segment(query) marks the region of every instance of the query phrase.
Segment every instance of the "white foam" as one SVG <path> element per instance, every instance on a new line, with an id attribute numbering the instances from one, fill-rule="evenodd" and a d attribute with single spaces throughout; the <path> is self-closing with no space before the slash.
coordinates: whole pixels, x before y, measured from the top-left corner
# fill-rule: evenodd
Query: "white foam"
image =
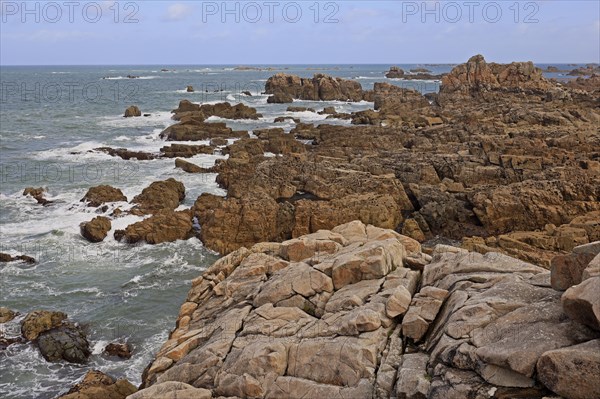
<path id="1" fill-rule="evenodd" d="M 125 76 L 118 76 L 116 77 L 104 77 L 101 79 L 106 80 L 147 80 L 161 78 L 158 76 L 141 76 L 133 78 L 132 78 Z"/>

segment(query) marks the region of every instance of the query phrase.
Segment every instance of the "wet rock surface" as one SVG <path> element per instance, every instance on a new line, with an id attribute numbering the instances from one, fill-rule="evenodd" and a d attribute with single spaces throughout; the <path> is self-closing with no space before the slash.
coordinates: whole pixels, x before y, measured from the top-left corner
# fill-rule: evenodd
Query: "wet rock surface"
<path id="1" fill-rule="evenodd" d="M 103 241 L 108 234 L 111 229 L 111 222 L 109 218 L 101 216 L 99 216 L 88 222 L 85 222 L 80 225 L 81 231 L 82 236 L 91 242 L 95 243 Z"/>

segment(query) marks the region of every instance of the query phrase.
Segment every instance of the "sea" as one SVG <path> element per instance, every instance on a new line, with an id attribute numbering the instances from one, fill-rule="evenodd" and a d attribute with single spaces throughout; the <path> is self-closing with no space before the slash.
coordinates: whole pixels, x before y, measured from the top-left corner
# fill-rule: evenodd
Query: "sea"
<path id="1" fill-rule="evenodd" d="M 35 257 L 36 263 L 31 265 L 20 262 L 0 263 L 0 305 L 21 313 L 14 321 L 0 325 L 0 336 L 13 337 L 20 334 L 20 322 L 27 313 L 36 310 L 62 311 L 86 329 L 93 351 L 88 364 L 48 363 L 32 343 L 14 344 L 0 351 L 0 399 L 53 398 L 64 393 L 90 369 L 97 369 L 117 378 L 126 378 L 134 384 L 140 384 L 143 371 L 174 327 L 179 308 L 185 299 L 192 280 L 219 257 L 196 239 L 156 245 L 128 245 L 115 242 L 112 233 L 142 219 L 136 216 L 126 216 L 113 220 L 112 230 L 103 242 L 92 244 L 81 237 L 79 224 L 100 215 L 109 214 L 116 206 L 124 210 L 132 206 L 124 202 L 113 204 L 103 213 L 80 201 L 90 187 L 105 184 L 120 188 L 130 201 L 153 181 L 174 178 L 184 183 L 187 195 L 180 208 L 189 208 L 201 193 L 226 194 L 215 182 L 215 174 L 188 174 L 174 167 L 174 160 L 127 161 L 93 150 L 99 147 L 110 147 L 157 153 L 165 143 L 158 134 L 173 123 L 171 112 L 184 98 L 196 103 L 242 103 L 255 108 L 263 115 L 259 120 L 222 120 L 213 116 L 208 121 L 222 121 L 235 130 L 252 130 L 271 127 L 283 127 L 287 133 L 294 127 L 294 122 L 273 123 L 277 116 L 292 116 L 306 123 L 349 124 L 349 121 L 330 119 L 313 112 L 286 112 L 288 105 L 311 107 L 318 111 L 327 106 L 334 106 L 338 112 L 353 112 L 372 108 L 374 104 L 365 101 L 356 103 L 296 101 L 292 104 L 268 104 L 264 89 L 267 78 L 280 72 L 307 77 L 320 73 L 356 80 L 365 89 L 372 89 L 375 82 L 386 82 L 427 93 L 439 91 L 439 81 L 415 81 L 385 78 L 390 65 L 274 65 L 240 68 L 230 65 L 165 65 L 149 66 L 0 66 L 0 252 Z M 103 356 L 103 347 L 114 341 L 127 341 L 133 346 L 133 356 L 126 361 Z M 26 187 L 44 187 L 51 204 L 44 207 L 22 193 Z M 452 64 L 396 64 L 405 70 L 425 68 L 436 74 L 450 72 Z M 190 161 L 207 168 L 225 155 L 196 155 Z M 136 104 L 147 117 L 123 118 L 124 109 Z M 572 69 L 583 65 L 554 65 L 562 69 Z M 565 77 L 563 73 L 551 73 L 548 77 Z M 185 91 L 189 84 L 196 90 L 192 93 Z"/>

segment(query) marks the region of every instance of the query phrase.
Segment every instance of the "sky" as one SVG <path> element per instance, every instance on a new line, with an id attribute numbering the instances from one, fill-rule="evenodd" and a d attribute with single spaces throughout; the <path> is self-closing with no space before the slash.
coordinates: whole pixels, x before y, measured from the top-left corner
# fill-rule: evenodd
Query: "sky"
<path id="1" fill-rule="evenodd" d="M 0 0 L 0 65 L 171 65 L 226 64 L 243 65 L 296 64 L 390 64 L 413 63 L 461 63 L 474 54 L 483 54 L 487 60 L 496 62 L 531 61 L 538 63 L 583 63 L 600 61 L 600 0 L 481 1 L 351 1 L 284 1 L 278 0 L 222 1 L 14 1 Z"/>

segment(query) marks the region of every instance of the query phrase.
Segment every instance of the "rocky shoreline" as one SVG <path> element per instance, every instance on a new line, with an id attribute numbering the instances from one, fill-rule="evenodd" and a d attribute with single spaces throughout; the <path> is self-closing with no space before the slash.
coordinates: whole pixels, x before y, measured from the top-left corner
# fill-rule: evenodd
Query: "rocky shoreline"
<path id="1" fill-rule="evenodd" d="M 426 95 L 386 83 L 376 83 L 373 90 L 364 91 L 359 83 L 321 74 L 306 78 L 278 73 L 265 82 L 269 103 L 290 103 L 295 99 L 317 101 L 370 101 L 374 109 L 346 114 L 329 107 L 319 112 L 331 118 L 350 120 L 353 126 L 305 124 L 292 117 L 295 128 L 236 131 L 207 118 L 257 119 L 263 116 L 243 104 L 196 105 L 184 99 L 173 112 L 175 123 L 160 134 L 165 141 L 190 141 L 163 146 L 157 154 L 110 148 L 94 149 L 132 161 L 171 158 L 182 173 L 213 173 L 227 195 L 201 194 L 190 209 L 179 209 L 187 188 L 175 178 L 152 183 L 121 209 L 128 200 L 117 187 L 93 186 L 81 200 L 100 215 L 81 225 L 81 236 L 94 243 L 106 239 L 114 220 L 129 213 L 145 219 L 114 232 L 114 238 L 124 244 L 157 243 L 200 238 L 206 247 L 225 255 L 193 283 L 174 330 L 144 374 L 140 391 L 127 382 L 91 371 L 65 398 L 275 398 L 284 397 L 429 398 L 600 397 L 600 315 L 600 93 L 596 75 L 564 83 L 546 79 L 532 63 L 493 64 L 478 55 L 443 76 L 430 76 L 426 70 L 389 70 L 394 78 L 425 75 L 442 81 L 440 93 Z M 90 351 L 83 329 L 60 312 L 33 311 L 21 322 L 24 339 L 36 343 L 46 359 L 84 363 Z M 207 168 L 182 159 L 220 152 L 228 157 Z M 24 190 L 44 206 L 52 206 L 41 187 Z M 127 348 L 113 342 L 112 353 L 128 353 Z M 138 107 L 129 107 L 125 116 L 141 117 Z M 35 260 L 3 254 L 2 261 Z M 311 112 L 290 107 L 290 112 Z"/>

